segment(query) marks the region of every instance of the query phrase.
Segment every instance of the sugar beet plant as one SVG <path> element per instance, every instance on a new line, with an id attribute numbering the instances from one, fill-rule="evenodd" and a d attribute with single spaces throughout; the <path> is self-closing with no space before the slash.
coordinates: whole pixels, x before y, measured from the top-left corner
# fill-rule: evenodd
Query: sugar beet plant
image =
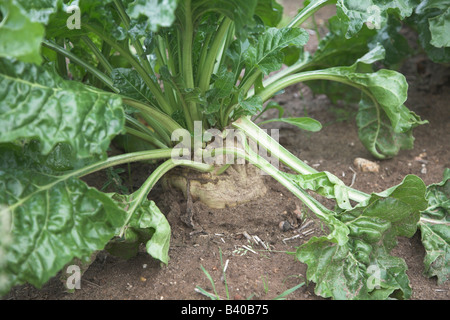
<path id="1" fill-rule="evenodd" d="M 384 299 L 392 295 L 408 298 L 411 293 L 404 260 L 390 254 L 398 236 L 412 236 L 420 223 L 428 254 L 426 264 L 429 275 L 446 281 L 448 271 L 448 180 L 428 190 L 419 177 L 408 175 L 400 184 L 380 193 L 367 194 L 348 187 L 330 172 L 318 172 L 290 153 L 257 124 L 258 115 L 277 107 L 280 116 L 268 121 L 283 121 L 311 131 L 321 130 L 315 119 L 283 117 L 283 108 L 268 100 L 288 86 L 298 83 L 337 83 L 359 91 L 360 101 L 356 121 L 361 141 L 374 156 L 383 159 L 413 145 L 412 129 L 424 122 L 405 107 L 407 84 L 401 73 L 386 69 L 375 69 L 374 62 L 386 61 L 387 51 L 377 37 L 377 31 L 366 26 L 373 19 L 372 4 L 378 8 L 377 22 L 381 31 L 389 18 L 402 19 L 412 14 L 412 7 L 398 2 L 372 1 L 361 5 L 353 1 L 310 1 L 286 26 L 280 27 L 283 7 L 274 0 L 135 0 L 45 1 L 5 0 L 0 3 L 0 183 L 0 293 L 7 293 L 12 286 L 27 282 L 40 287 L 76 258 L 84 258 L 112 243 L 122 243 L 132 254 L 142 242 L 152 257 L 167 264 L 171 230 L 165 216 L 148 197 L 150 191 L 165 174 L 176 167 L 219 174 L 230 166 L 204 161 L 206 157 L 242 159 L 270 175 L 291 191 L 322 221 L 326 235 L 313 238 L 298 249 L 297 258 L 308 265 L 307 279 L 316 282 L 316 294 L 339 299 Z M 137 161 L 157 163 L 139 189 L 129 194 L 105 193 L 87 185 L 81 178 L 97 171 Z M 303 50 L 309 34 L 299 26 L 321 8 L 328 4 L 337 5 L 337 16 L 330 20 L 330 34 L 321 40 L 318 51 L 312 56 Z M 254 150 L 255 143 L 297 173 L 285 173 Z M 233 128 L 240 144 L 209 147 L 211 142 L 225 137 Z M 331 210 L 312 197 L 309 190 L 336 201 L 336 208 Z M 108 149 L 113 140 L 125 150 L 118 155 L 108 156 Z M 420 212 L 427 209 L 427 198 L 434 202 L 423 219 Z M 205 133 L 213 127 L 218 133 L 215 138 Z M 189 148 L 178 148 L 181 138 Z"/>

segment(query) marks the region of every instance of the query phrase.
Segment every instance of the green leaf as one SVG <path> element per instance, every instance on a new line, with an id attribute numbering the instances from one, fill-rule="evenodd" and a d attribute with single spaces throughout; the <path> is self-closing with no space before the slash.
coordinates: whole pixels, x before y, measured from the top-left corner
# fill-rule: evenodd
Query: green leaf
<path id="1" fill-rule="evenodd" d="M 374 47 L 378 42 L 385 48 L 386 54 L 384 59 L 382 62 L 385 66 L 391 69 L 395 69 L 402 62 L 409 57 L 410 57 L 413 51 L 409 45 L 407 40 L 401 33 L 402 26 L 402 22 L 392 16 L 389 16 L 387 24 L 376 32 L 375 36 L 371 38 L 370 42 L 369 47 Z"/>
<path id="2" fill-rule="evenodd" d="M 306 44 L 309 38 L 308 34 L 304 29 L 296 28 L 268 28 L 265 33 L 260 36 L 257 41 L 250 46 L 244 53 L 244 58 L 246 66 L 250 71 L 257 67 L 260 70 L 266 75 L 273 71 L 279 70 L 282 66 L 284 58 L 283 49 L 291 45 L 298 46 L 302 46 Z"/>
<path id="3" fill-rule="evenodd" d="M 365 96 L 360 100 L 359 109 L 356 117 L 356 121 L 358 128 L 358 136 L 365 147 L 375 156 L 380 159 L 393 157 L 402 149 L 412 149 L 414 144 L 414 138 L 412 134 L 412 130 L 402 131 L 398 132 L 392 125 L 392 120 L 387 116 L 385 112 L 381 111 L 378 105 Z M 410 123 L 412 129 L 418 124 L 423 124 L 427 122 L 421 121 L 419 117 L 401 105 L 401 110 L 406 115 L 407 111 L 411 116 L 410 120 L 404 118 L 404 123 Z"/>
<path id="4" fill-rule="evenodd" d="M 283 6 L 278 3 L 274 0 L 258 0 L 258 2 L 255 11 L 255 15 L 261 18 L 265 25 L 269 27 L 277 27 L 283 17 Z"/>
<path id="5" fill-rule="evenodd" d="M 249 45 L 249 41 L 242 42 L 236 39 L 230 45 L 225 52 L 226 58 L 227 58 L 225 63 L 228 68 L 234 75 L 234 83 L 236 83 L 240 76 L 240 74 L 244 66 L 244 58 L 245 60 L 244 54 L 247 49 Z"/>
<path id="6" fill-rule="evenodd" d="M 177 0 L 135 0 L 129 4 L 127 10 L 126 10 L 130 18 L 137 19 L 143 16 L 146 18 L 147 25 L 149 30 L 155 32 L 161 27 L 167 27 L 171 26 L 175 19 L 175 11 L 177 7 Z"/>
<path id="7" fill-rule="evenodd" d="M 54 15 L 62 6 L 62 0 L 35 0 L 31 1 L 25 0 L 15 0 L 16 3 L 20 5 L 22 9 L 26 12 L 31 21 L 35 22 L 39 22 L 45 25 L 47 25 L 52 15 Z"/>
<path id="8" fill-rule="evenodd" d="M 257 96 L 251 96 L 250 98 L 244 99 L 240 98 L 239 105 L 234 111 L 234 115 L 233 116 L 234 118 L 238 118 L 242 116 L 250 115 L 254 115 L 262 111 L 263 105 L 261 97 Z"/>
<path id="9" fill-rule="evenodd" d="M 169 223 L 154 202 L 144 199 L 138 209 L 134 212 L 130 221 L 125 227 L 126 229 L 123 239 L 116 240 L 114 244 L 115 246 L 114 251 L 117 253 L 125 254 L 129 257 L 138 252 L 138 247 L 143 242 L 146 246 L 146 250 L 148 254 L 166 264 L 168 263 L 169 259 L 168 253 L 170 244 L 171 230 Z M 137 198 L 134 194 L 126 195 L 115 194 L 111 196 L 116 203 L 126 211 L 132 206 L 133 200 Z M 127 252 L 120 251 L 120 247 L 125 244 L 125 250 L 131 250 Z"/>
<path id="10" fill-rule="evenodd" d="M 329 30 L 325 37 L 322 38 L 318 44 L 318 48 L 310 58 L 309 64 L 313 64 L 315 68 L 321 68 L 352 65 L 354 61 L 361 57 L 369 51 L 368 44 L 370 40 L 376 33 L 376 31 L 372 29 L 372 30 L 364 26 L 358 34 L 358 37 L 346 38 L 345 35 L 345 26 L 337 16 L 333 16 L 327 21 Z"/>
<path id="11" fill-rule="evenodd" d="M 11 235 L 12 239 L 7 249 L 6 256 L 7 261 L 5 270 L 11 286 L 27 282 L 37 287 L 41 287 L 45 283 L 74 258 L 80 258 L 89 257 L 94 251 L 103 249 L 107 242 L 115 235 L 125 222 L 126 214 L 110 198 L 96 189 L 89 187 L 72 174 L 58 175 L 52 174 L 50 169 L 43 170 L 39 168 L 16 147 L 9 145 L 3 145 L 0 154 L 0 206 L 4 206 L 11 215 Z"/>
<path id="12" fill-rule="evenodd" d="M 259 0 L 249 0 L 245 1 L 237 0 L 210 0 L 206 1 L 202 0 L 192 0 L 191 8 L 195 8 L 193 14 L 195 20 L 199 19 L 207 12 L 214 12 L 219 13 L 229 18 L 234 22 L 236 35 L 238 39 L 242 40 L 247 38 L 249 31 L 257 25 L 257 23 L 254 18 L 255 10 Z M 267 11 L 260 11 L 263 20 L 272 19 L 274 18 L 267 16 Z"/>
<path id="13" fill-rule="evenodd" d="M 407 95 L 408 85 L 404 76 L 394 70 L 381 69 L 376 72 L 371 72 L 371 64 L 384 58 L 384 48 L 379 44 L 349 67 L 335 67 L 317 71 L 318 74 L 326 74 L 325 78 L 348 84 L 361 90 L 363 94 L 357 116 L 358 134 L 362 143 L 375 157 L 382 159 L 394 156 L 401 149 L 410 149 L 413 144 L 412 129 L 419 125 L 427 123 L 421 119 L 404 105 Z"/>
<path id="14" fill-rule="evenodd" d="M 92 88 L 76 82 L 66 81 L 59 77 L 53 70 L 16 61 L 1 59 L 0 64 L 0 94 L 2 101 L 0 108 L 0 142 L 12 142 L 18 139 L 40 139 L 42 151 L 46 155 L 59 143 L 65 142 L 73 148 L 73 152 L 80 158 L 86 158 L 95 155 L 104 155 L 113 137 L 122 132 L 124 124 L 124 112 L 121 104 L 121 100 L 118 96 Z"/>
<path id="15" fill-rule="evenodd" d="M 415 233 L 421 210 L 426 207 L 425 192 L 425 185 L 420 178 L 411 175 L 404 178 L 402 183 L 383 192 L 372 194 L 369 199 L 348 210 L 342 212 L 335 217 L 350 230 L 347 243 L 337 243 L 329 241 L 326 237 L 315 237 L 297 249 L 297 258 L 308 265 L 307 279 L 316 283 L 315 293 L 323 297 L 331 297 L 335 299 L 386 299 L 398 290 L 405 299 L 410 298 L 411 290 L 406 272 L 407 266 L 402 259 L 390 255 L 390 251 L 397 245 L 396 237 L 401 236 L 411 237 Z"/>
<path id="16" fill-rule="evenodd" d="M 3 17 L 3 19 L 0 24 L 0 57 L 7 57 L 16 58 L 22 61 L 27 62 L 40 64 L 42 60 L 40 52 L 41 43 L 44 37 L 45 30 L 41 23 L 33 20 L 21 6 L 17 1 L 11 0 L 5 0 L 0 3 L 0 12 Z"/>
<path id="17" fill-rule="evenodd" d="M 292 180 L 303 189 L 311 190 L 317 192 L 317 193 L 330 199 L 335 199 L 340 209 L 352 209 L 350 202 L 347 189 L 344 183 L 334 175 L 326 171 L 307 175 L 290 175 Z"/>
<path id="18" fill-rule="evenodd" d="M 117 68 L 113 70 L 111 76 L 115 87 L 120 90 L 120 94 L 136 100 L 155 105 L 155 100 L 151 92 L 136 70 L 132 69 L 124 68 Z"/>
<path id="19" fill-rule="evenodd" d="M 421 218 L 419 225 L 422 241 L 426 251 L 426 255 L 424 259 L 424 263 L 425 269 L 424 273 L 429 277 L 437 276 L 439 285 L 446 282 L 450 273 L 450 169 L 446 168 L 444 172 L 444 177 L 442 182 L 430 185 L 427 188 L 426 197 L 428 201 L 428 208 L 421 213 Z"/>
<path id="20" fill-rule="evenodd" d="M 368 24 L 372 28 L 379 29 L 385 25 L 389 13 L 392 13 L 401 19 L 408 17 L 412 14 L 415 4 L 414 0 L 397 0 L 393 1 L 373 0 L 362 1 L 352 0 L 337 0 L 337 15 L 346 26 L 347 31 L 345 36 L 348 38 L 355 36 L 360 30 L 364 24 Z"/>
<path id="21" fill-rule="evenodd" d="M 234 80 L 234 73 L 230 72 L 224 67 L 222 67 L 217 74 L 218 75 L 213 75 L 213 87 L 208 94 L 218 99 L 225 98 L 229 96 L 233 91 L 235 85 Z"/>
<path id="22" fill-rule="evenodd" d="M 443 47 L 450 47 L 450 40 L 448 34 L 450 31 L 450 6 L 445 12 L 439 15 L 429 19 L 431 36 L 431 40 L 430 43 L 436 47 L 440 48 Z"/>
<path id="23" fill-rule="evenodd" d="M 450 62 L 450 45 L 448 41 L 449 23 L 449 0 L 440 0 L 438 1 L 423 1 L 415 10 L 414 14 L 405 21 L 415 29 L 416 29 L 419 37 L 419 42 L 421 46 L 425 51 L 428 57 L 435 63 L 446 63 Z"/>

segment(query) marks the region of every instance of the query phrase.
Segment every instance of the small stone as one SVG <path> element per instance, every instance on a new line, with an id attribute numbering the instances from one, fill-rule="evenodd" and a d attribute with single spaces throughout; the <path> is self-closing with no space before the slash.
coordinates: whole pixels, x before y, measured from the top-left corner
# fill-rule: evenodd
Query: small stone
<path id="1" fill-rule="evenodd" d="M 365 172 L 379 172 L 379 165 L 376 163 L 363 158 L 355 158 L 354 163 L 354 164 L 360 171 Z"/>

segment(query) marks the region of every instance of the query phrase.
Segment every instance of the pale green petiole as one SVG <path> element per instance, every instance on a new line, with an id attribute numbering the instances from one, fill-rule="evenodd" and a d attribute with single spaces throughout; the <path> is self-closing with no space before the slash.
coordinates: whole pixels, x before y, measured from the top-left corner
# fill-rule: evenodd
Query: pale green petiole
<path id="1" fill-rule="evenodd" d="M 296 157 L 282 146 L 259 127 L 255 124 L 247 117 L 243 117 L 232 123 L 232 126 L 241 130 L 249 137 L 258 143 L 259 145 L 272 152 L 272 156 L 276 156 L 280 161 L 298 173 L 303 174 L 309 174 L 318 173 L 318 171 L 312 168 Z M 370 197 L 366 193 L 347 187 L 349 198 L 355 201 L 360 202 L 367 200 Z"/>

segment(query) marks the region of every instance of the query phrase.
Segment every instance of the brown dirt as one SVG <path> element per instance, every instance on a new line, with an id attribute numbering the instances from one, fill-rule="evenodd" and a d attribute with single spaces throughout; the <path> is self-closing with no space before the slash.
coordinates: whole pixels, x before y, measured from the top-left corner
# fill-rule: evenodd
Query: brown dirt
<path id="1" fill-rule="evenodd" d="M 159 185 L 150 195 L 166 215 L 172 229 L 169 264 L 165 267 L 142 251 L 136 257 L 126 261 L 101 253 L 83 276 L 80 290 L 67 294 L 60 280 L 56 277 L 39 290 L 29 285 L 19 286 L 13 289 L 7 299 L 48 299 L 69 300 L 86 299 L 154 300 L 167 299 L 209 299 L 193 290 L 198 286 L 210 292 L 214 290 L 202 270 L 201 265 L 212 275 L 219 296 L 225 297 L 226 293 L 221 271 L 220 252 L 224 263 L 229 260 L 226 276 L 230 299 L 272 299 L 288 289 L 304 281 L 306 266 L 289 254 L 314 235 L 320 235 L 320 226 L 316 223 L 310 226 L 314 231 L 313 235 L 282 241 L 296 235 L 295 228 L 284 232 L 279 229 L 280 221 L 288 221 L 296 227 L 298 223 L 294 212 L 301 204 L 293 195 L 271 178 L 266 176 L 268 191 L 266 196 L 234 208 L 210 209 L 198 202 L 194 202 L 196 229 L 189 227 L 179 218 L 186 206 L 186 201 L 179 192 L 164 193 Z M 407 106 L 430 123 L 414 130 L 415 145 L 413 150 L 402 151 L 393 159 L 378 162 L 381 170 L 377 173 L 357 172 L 353 187 L 368 193 L 381 191 L 397 184 L 408 174 L 419 175 L 427 185 L 441 181 L 444 168 L 450 167 L 449 131 L 448 122 L 450 118 L 450 90 L 449 74 L 442 66 L 436 65 L 421 57 L 415 57 L 407 61 L 401 71 L 406 74 L 410 86 Z M 280 126 L 280 143 L 294 154 L 321 170 L 327 170 L 338 176 L 348 185 L 352 183 L 354 165 L 353 160 L 358 157 L 374 160 L 358 139 L 354 117 L 344 117 L 335 110 L 345 110 L 351 113 L 355 109 L 343 107 L 339 109 L 324 96 L 314 96 L 306 86 L 300 85 L 288 89 L 284 94 L 277 97 L 277 101 L 285 107 L 290 114 L 300 116 L 306 113 L 325 125 L 319 133 L 305 133 L 288 126 Z M 435 278 L 426 278 L 423 274 L 423 261 L 425 253 L 418 232 L 412 239 L 401 238 L 393 254 L 404 258 L 409 268 L 408 273 L 413 291 L 412 299 L 425 300 L 448 300 L 450 296 L 449 283 L 438 286 Z M 314 283 L 302 287 L 286 298 L 296 300 L 311 300 L 322 299 L 314 294 Z M 150 169 L 144 165 L 133 166 L 132 177 L 134 188 L 138 187 Z M 259 237 L 270 249 L 248 241 L 244 233 Z M 104 178 L 103 173 L 87 180 L 95 185 L 95 181 Z M 414 159 L 420 155 L 428 162 L 425 166 Z M 243 246 L 248 247 L 254 251 L 246 250 Z"/>

